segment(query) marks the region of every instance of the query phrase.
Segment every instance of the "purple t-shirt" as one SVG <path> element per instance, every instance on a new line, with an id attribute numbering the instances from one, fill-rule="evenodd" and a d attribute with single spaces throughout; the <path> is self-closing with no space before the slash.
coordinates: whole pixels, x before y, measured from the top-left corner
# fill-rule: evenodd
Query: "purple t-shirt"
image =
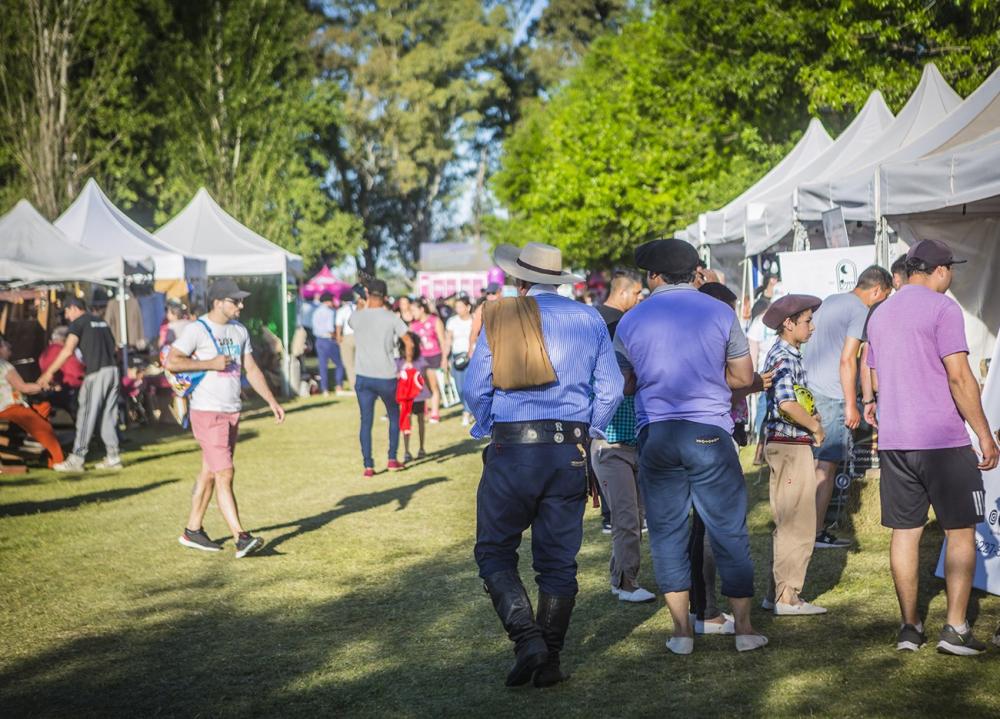
<path id="1" fill-rule="evenodd" d="M 942 357 L 961 352 L 968 353 L 962 310 L 953 299 L 920 285 L 905 285 L 872 314 L 868 327 L 869 347 L 867 364 L 876 370 L 878 385 L 878 443 L 881 450 L 914 450 L 962 447 L 970 444 L 970 439 L 950 391 L 948 379 Z"/>
<path id="2" fill-rule="evenodd" d="M 624 315 L 617 327 L 614 344 L 622 365 L 633 368 L 637 381 L 635 404 L 638 430 L 652 422 L 684 420 L 717 426 L 732 434 L 734 426 L 732 415 L 732 391 L 724 378 L 727 360 L 749 355 L 749 346 L 733 310 L 726 304 L 687 285 L 662 285 L 645 300 Z"/>

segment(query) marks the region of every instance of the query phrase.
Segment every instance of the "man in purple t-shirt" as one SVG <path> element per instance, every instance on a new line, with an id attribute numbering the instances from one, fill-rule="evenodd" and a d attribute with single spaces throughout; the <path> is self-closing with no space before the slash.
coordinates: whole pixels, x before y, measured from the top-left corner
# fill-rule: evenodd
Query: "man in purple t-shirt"
<path id="1" fill-rule="evenodd" d="M 919 240 L 908 250 L 906 264 L 908 283 L 878 308 L 869 321 L 867 363 L 872 369 L 878 397 L 865 396 L 865 420 L 879 428 L 882 524 L 892 529 L 890 563 L 903 620 L 896 649 L 916 651 L 926 640 L 917 607 L 919 543 L 930 505 L 947 537 L 945 571 L 948 617 L 937 645 L 938 651 L 963 656 L 979 654 L 986 646 L 974 638 L 965 616 L 975 567 L 975 525 L 983 520 L 985 499 L 981 471 L 996 468 L 1000 451 L 992 436 L 981 403 L 979 388 L 969 365 L 963 314 L 958 304 L 944 294 L 952 283 L 952 266 L 965 260 L 956 260 L 947 245 L 935 240 Z M 969 423 L 980 444 L 981 462 L 970 443 L 963 419 Z"/>
<path id="2" fill-rule="evenodd" d="M 693 629 L 688 611 L 691 576 L 688 548 L 688 517 L 693 504 L 705 524 L 713 546 L 724 595 L 729 597 L 734 616 L 736 649 L 747 652 L 765 646 L 768 640 L 753 629 L 750 619 L 750 604 L 753 593 L 753 571 L 746 520 L 747 493 L 738 455 L 731 435 L 734 426 L 731 412 L 733 391 L 750 387 L 755 381 L 748 343 L 732 308 L 694 288 L 695 272 L 702 262 L 693 246 L 681 240 L 666 239 L 646 243 L 635 249 L 636 264 L 647 272 L 651 295 L 621 319 L 613 342 L 626 378 L 626 394 L 634 393 L 638 436 L 640 486 L 645 503 L 654 572 L 673 619 L 674 632 L 666 647 L 676 654 L 690 654 L 693 649 Z"/>

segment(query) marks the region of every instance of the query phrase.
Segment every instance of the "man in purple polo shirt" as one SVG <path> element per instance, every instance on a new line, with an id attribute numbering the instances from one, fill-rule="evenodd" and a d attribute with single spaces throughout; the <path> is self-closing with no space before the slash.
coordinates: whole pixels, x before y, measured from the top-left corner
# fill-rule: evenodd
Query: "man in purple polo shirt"
<path id="1" fill-rule="evenodd" d="M 947 620 L 936 646 L 940 652 L 964 656 L 981 653 L 987 647 L 974 638 L 965 616 L 975 568 L 975 525 L 983 520 L 985 499 L 981 472 L 996 468 L 1000 452 L 992 436 L 981 403 L 979 388 L 969 365 L 963 315 L 959 305 L 945 294 L 952 282 L 955 259 L 946 244 L 935 240 L 921 240 L 910 247 L 905 264 L 909 282 L 879 307 L 869 320 L 867 364 L 872 368 L 878 397 L 865 396 L 865 419 L 879 428 L 880 488 L 883 525 L 892 529 L 890 563 L 902 617 L 896 649 L 916 651 L 927 641 L 917 605 L 920 538 L 931 506 L 947 538 L 945 565 Z M 968 422 L 979 441 L 981 461 L 973 450 L 963 419 Z"/>
<path id="2" fill-rule="evenodd" d="M 763 647 L 768 640 L 754 631 L 750 622 L 750 605 L 753 594 L 753 571 L 746 520 L 747 491 L 732 434 L 731 391 L 751 386 L 754 378 L 748 343 L 730 306 L 698 291 L 692 285 L 700 259 L 695 249 L 686 242 L 671 239 L 651 241 L 635 249 L 636 264 L 647 271 L 651 296 L 621 318 L 614 343 L 626 376 L 626 391 L 634 390 L 638 435 L 640 482 L 645 500 L 654 572 L 673 618 L 674 632 L 666 646 L 675 654 L 689 654 L 693 649 L 693 633 L 687 605 L 691 578 L 688 550 L 688 516 L 693 503 L 706 526 L 722 582 L 722 593 L 729 597 L 735 620 L 736 648 L 742 652 Z"/>

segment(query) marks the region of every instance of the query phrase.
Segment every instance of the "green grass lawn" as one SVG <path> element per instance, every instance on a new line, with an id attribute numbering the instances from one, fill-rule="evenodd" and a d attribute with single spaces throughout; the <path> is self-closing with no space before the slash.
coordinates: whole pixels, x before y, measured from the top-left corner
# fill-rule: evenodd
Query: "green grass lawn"
<path id="1" fill-rule="evenodd" d="M 775 618 L 757 609 L 753 621 L 772 641 L 765 650 L 738 655 L 731 637 L 703 637 L 690 657 L 674 657 L 663 647 L 671 624 L 663 603 L 624 606 L 610 594 L 606 571 L 609 547 L 596 510 L 588 509 L 580 561 L 580 593 L 564 656 L 572 680 L 551 689 L 506 689 L 502 682 L 513 655 L 476 573 L 472 555 L 480 444 L 468 439 L 454 415 L 429 430 L 429 457 L 402 472 L 361 478 L 355 402 L 344 397 L 298 401 L 281 427 L 257 409 L 244 419 L 237 457 L 237 486 L 244 523 L 269 541 L 262 553 L 236 561 L 229 538 L 223 553 L 200 553 L 177 544 L 201 455 L 189 434 L 163 428 L 130 432 L 125 471 L 68 477 L 34 468 L 28 476 L 0 477 L 0 712 L 5 716 L 490 716 L 494 717 L 835 716 L 997 716 L 1000 712 L 1000 649 L 972 659 L 940 656 L 929 646 L 916 655 L 893 651 L 898 614 L 887 565 L 888 533 L 877 526 L 877 488 L 859 486 L 854 519 L 856 543 L 851 551 L 817 551 L 804 594 L 831 609 L 823 618 Z M 769 538 L 766 482 L 751 471 L 751 526 L 759 592 L 763 589 Z M 941 533 L 929 530 L 925 542 L 922 596 L 932 637 L 944 619 L 943 583 L 932 576 Z M 971 611 L 978 635 L 985 640 L 1000 620 L 1000 600 L 976 593 Z M 228 534 L 214 504 L 205 523 L 211 537 Z M 386 424 L 376 421 L 376 458 L 384 469 Z M 640 577 L 644 587 L 656 589 L 647 552 Z M 521 571 L 533 595 L 529 554 Z"/>

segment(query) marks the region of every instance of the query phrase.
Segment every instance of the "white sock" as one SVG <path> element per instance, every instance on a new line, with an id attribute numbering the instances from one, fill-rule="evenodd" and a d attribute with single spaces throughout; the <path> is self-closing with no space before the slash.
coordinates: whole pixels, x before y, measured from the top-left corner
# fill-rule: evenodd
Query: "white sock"
<path id="1" fill-rule="evenodd" d="M 960 625 L 954 625 L 953 627 L 958 634 L 963 634 L 969 631 L 969 626 L 966 620 Z"/>

